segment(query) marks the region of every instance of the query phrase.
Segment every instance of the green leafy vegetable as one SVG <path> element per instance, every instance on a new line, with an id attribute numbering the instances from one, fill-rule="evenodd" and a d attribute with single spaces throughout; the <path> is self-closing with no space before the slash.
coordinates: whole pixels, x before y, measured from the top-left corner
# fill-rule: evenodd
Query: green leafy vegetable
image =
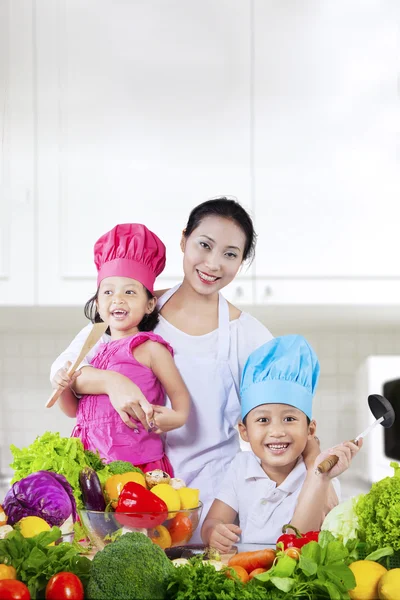
<path id="1" fill-rule="evenodd" d="M 359 529 L 362 537 L 366 542 L 369 548 L 374 549 L 378 549 L 387 546 L 391 547 L 396 551 L 400 550 L 400 466 L 396 463 L 392 461 L 391 465 L 394 469 L 394 476 L 385 478 L 373 484 L 370 491 L 366 494 L 360 497 L 355 506 L 355 511 L 359 521 Z"/>
<path id="2" fill-rule="evenodd" d="M 127 461 L 118 460 L 110 462 L 107 466 L 112 475 L 118 474 L 122 474 L 128 472 L 138 472 L 142 474 L 144 473 L 140 468 L 135 466 L 131 463 Z"/>
<path id="3" fill-rule="evenodd" d="M 214 567 L 206 563 L 202 563 L 201 557 L 193 557 L 187 564 L 174 568 L 174 572 L 170 578 L 166 596 L 166 600 L 192 600 L 196 599 L 207 600 L 282 600 L 287 597 L 286 593 L 274 587 L 274 590 L 269 590 L 254 580 L 246 584 L 242 584 L 237 578 L 229 579 L 224 570 L 216 571 Z"/>
<path id="4" fill-rule="evenodd" d="M 10 446 L 14 461 L 10 466 L 14 469 L 14 475 L 12 483 L 40 470 L 52 471 L 63 475 L 71 485 L 78 508 L 83 508 L 82 495 L 79 483 L 79 473 L 85 466 L 96 465 L 96 470 L 102 484 L 111 474 L 108 467 L 104 465 L 99 456 L 89 451 L 85 451 L 80 438 L 62 438 L 59 433 L 47 432 L 41 436 L 37 437 L 30 446 L 20 449 L 13 445 Z"/>
<path id="5" fill-rule="evenodd" d="M 255 577 L 256 580 L 263 583 L 273 594 L 285 592 L 284 600 L 295 598 L 313 600 L 325 598 L 344 600 L 350 598 L 348 591 L 354 588 L 356 584 L 354 575 L 347 565 L 349 561 L 349 549 L 340 541 L 336 540 L 330 532 L 326 531 L 320 534 L 318 542 L 312 541 L 303 546 L 298 562 L 290 558 L 282 552 L 277 554 L 277 562 L 270 570 Z"/>
<path id="6" fill-rule="evenodd" d="M 54 526 L 50 531 L 41 533 L 31 538 L 24 538 L 19 531 L 15 530 L 9 533 L 0 543 L 0 563 L 11 565 L 17 570 L 17 578 L 27 585 L 32 598 L 36 598 L 45 588 L 50 578 L 55 574 L 62 571 L 74 572 L 85 585 L 88 581 L 92 562 L 87 558 L 79 555 L 78 551 L 67 541 L 54 546 L 49 546 L 61 537 L 61 530 Z"/>
<path id="7" fill-rule="evenodd" d="M 339 504 L 331 510 L 325 518 L 321 528 L 321 530 L 326 530 L 331 532 L 336 537 L 342 539 L 344 544 L 350 539 L 356 539 L 358 530 L 358 519 L 355 508 L 360 496 L 357 496 Z"/>

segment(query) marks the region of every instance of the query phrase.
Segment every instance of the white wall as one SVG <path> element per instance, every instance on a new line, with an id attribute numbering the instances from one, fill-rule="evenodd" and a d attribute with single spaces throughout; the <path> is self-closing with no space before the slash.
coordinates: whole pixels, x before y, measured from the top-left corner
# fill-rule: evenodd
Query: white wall
<path id="1" fill-rule="evenodd" d="M 9 472 L 10 455 L 9 448 L 10 442 L 20 447 L 31 443 L 34 438 L 47 430 L 60 431 L 62 435 L 69 435 L 75 421 L 64 416 L 58 408 L 45 409 L 44 405 L 51 391 L 48 376 L 51 361 L 65 346 L 85 321 L 78 309 L 65 308 L 57 309 L 20 311 L 20 324 L 25 322 L 27 331 L 7 332 L 7 324 L 0 324 L 0 440 L 0 471 Z M 298 326 L 267 323 L 274 335 L 289 333 L 300 333 L 306 336 L 318 354 L 321 365 L 321 378 L 315 401 L 314 413 L 318 423 L 318 434 L 324 446 L 329 446 L 345 439 L 350 439 L 358 433 L 355 421 L 355 409 L 353 392 L 355 371 L 360 363 L 370 354 L 400 354 L 400 326 L 373 326 L 360 328 L 355 324 L 351 327 L 327 321 L 314 327 L 300 321 Z"/>

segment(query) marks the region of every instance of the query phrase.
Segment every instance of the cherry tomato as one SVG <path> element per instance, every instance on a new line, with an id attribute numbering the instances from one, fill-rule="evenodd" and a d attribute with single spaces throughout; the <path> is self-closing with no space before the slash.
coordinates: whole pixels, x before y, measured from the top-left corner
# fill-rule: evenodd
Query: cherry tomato
<path id="1" fill-rule="evenodd" d="M 189 541 L 191 537 L 193 532 L 193 528 L 192 523 L 190 517 L 182 513 L 177 513 L 168 526 L 169 532 L 171 536 L 172 542 L 174 544 L 184 543 Z"/>
<path id="2" fill-rule="evenodd" d="M 1 600 L 32 600 L 28 589 L 26 585 L 19 581 L 15 580 L 0 580 L 0 596 Z"/>
<path id="3" fill-rule="evenodd" d="M 231 579 L 233 579 L 234 578 L 231 572 L 232 571 L 234 571 L 242 583 L 247 583 L 249 580 L 249 576 L 246 570 L 242 567 L 238 565 L 234 565 L 234 566 L 229 567 L 226 572 L 226 576 Z"/>
<path id="4" fill-rule="evenodd" d="M 262 573 L 267 572 L 267 569 L 261 568 L 257 568 L 255 569 L 249 573 L 249 580 L 253 579 L 256 576 Z"/>
<path id="5" fill-rule="evenodd" d="M 84 590 L 83 585 L 79 578 L 75 574 L 68 572 L 60 572 L 51 577 L 46 587 L 45 596 L 46 600 L 84 600 Z"/>
<path id="6" fill-rule="evenodd" d="M 298 548 L 294 547 L 289 547 L 284 551 L 286 555 L 287 555 L 291 558 L 296 559 L 294 560 L 299 560 L 300 555 L 300 551 Z"/>

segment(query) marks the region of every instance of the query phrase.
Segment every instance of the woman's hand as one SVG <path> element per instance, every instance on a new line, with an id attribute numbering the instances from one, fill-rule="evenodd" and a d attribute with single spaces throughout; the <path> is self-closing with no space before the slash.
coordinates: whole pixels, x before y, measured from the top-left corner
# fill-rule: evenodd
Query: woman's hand
<path id="1" fill-rule="evenodd" d="M 143 426 L 146 430 L 153 429 L 155 425 L 153 417 L 153 407 L 148 401 L 138 386 L 129 379 L 120 373 L 109 371 L 106 384 L 106 393 L 109 397 L 111 403 L 114 408 L 126 425 L 138 433 L 139 431 L 137 426 L 131 419 L 141 422 Z"/>
<path id="2" fill-rule="evenodd" d="M 57 371 L 54 377 L 51 381 L 51 386 L 52 384 L 53 389 L 60 389 L 64 391 L 68 388 L 70 388 L 75 381 L 77 377 L 81 374 L 81 370 L 77 370 L 71 377 L 67 374 L 72 364 L 70 361 L 67 361 L 62 368 Z"/>
<path id="3" fill-rule="evenodd" d="M 334 455 L 338 457 L 338 462 L 326 473 L 319 475 L 325 478 L 332 479 L 340 475 L 349 468 L 351 461 L 361 448 L 363 443 L 362 439 L 360 439 L 357 444 L 347 441 L 319 454 L 314 463 L 314 469 L 317 469 L 317 466 L 330 455 Z"/>
<path id="4" fill-rule="evenodd" d="M 152 433 L 167 433 L 167 432 L 178 428 L 182 426 L 186 421 L 186 413 L 182 414 L 170 408 L 162 406 L 155 405 L 151 407 L 153 408 L 154 424 L 155 429 Z"/>

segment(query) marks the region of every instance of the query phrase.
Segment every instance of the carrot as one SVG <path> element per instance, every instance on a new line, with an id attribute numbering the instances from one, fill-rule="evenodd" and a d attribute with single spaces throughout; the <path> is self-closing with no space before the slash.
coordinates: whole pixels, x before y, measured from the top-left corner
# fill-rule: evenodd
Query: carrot
<path id="1" fill-rule="evenodd" d="M 230 558 L 227 566 L 242 566 L 249 573 L 258 568 L 263 568 L 267 570 L 271 567 L 275 559 L 276 552 L 272 549 L 265 549 L 256 551 L 239 553 Z"/>
<path id="2" fill-rule="evenodd" d="M 253 579 L 256 576 L 267 571 L 266 569 L 262 568 L 258 568 L 256 569 L 255 569 L 249 573 L 249 580 Z"/>

